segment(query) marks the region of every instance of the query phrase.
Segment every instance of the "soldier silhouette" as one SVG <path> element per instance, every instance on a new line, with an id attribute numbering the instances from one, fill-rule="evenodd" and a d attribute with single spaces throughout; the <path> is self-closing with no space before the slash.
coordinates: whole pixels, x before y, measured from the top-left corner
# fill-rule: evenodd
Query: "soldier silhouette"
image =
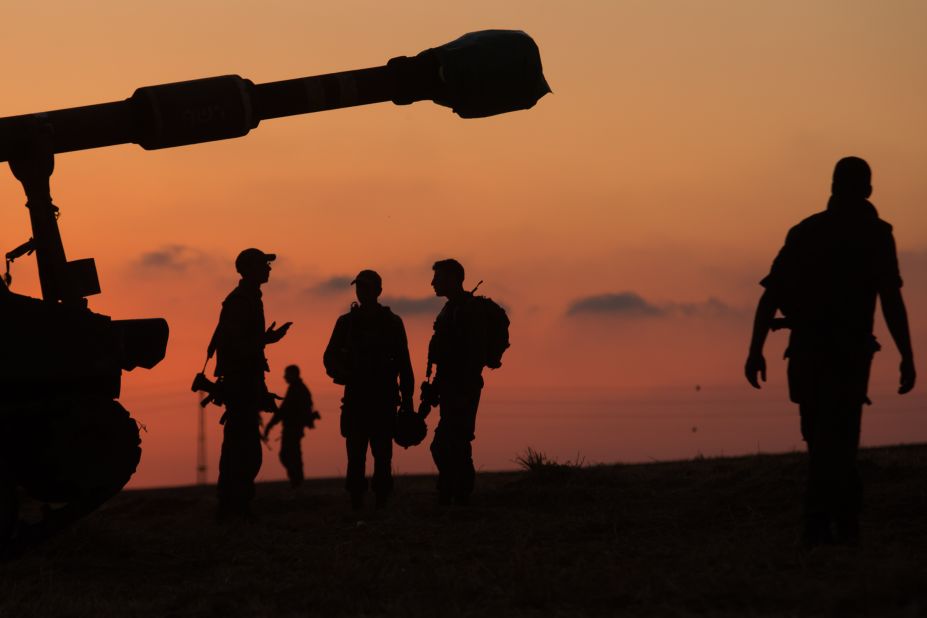
<path id="1" fill-rule="evenodd" d="M 766 366 L 762 351 L 769 330 L 784 326 L 791 329 L 787 352 L 790 399 L 799 405 L 802 435 L 809 451 L 809 468 L 804 510 L 804 541 L 807 547 L 833 543 L 858 544 L 862 488 L 856 465 L 862 408 L 866 402 L 870 367 L 873 356 L 880 348 L 872 333 L 876 296 L 880 299 L 885 321 L 901 356 L 899 394 L 912 390 L 916 375 L 892 227 L 881 219 L 868 199 L 872 191 L 870 166 L 862 159 L 850 156 L 837 162 L 833 175 L 832 194 L 825 210 L 811 216 L 792 228 L 762 285 L 766 288 L 758 303 L 745 373 L 750 384 L 759 389 L 758 376 L 766 380 Z M 778 309 L 785 318 L 774 318 Z"/>
<path id="2" fill-rule="evenodd" d="M 284 337 L 290 326 L 290 321 L 275 330 L 275 322 L 266 330 L 260 286 L 268 281 L 271 270 L 270 264 L 277 256 L 252 248 L 240 252 L 234 265 L 241 278 L 239 284 L 225 299 L 210 347 L 217 355 L 215 375 L 220 378 L 226 411 L 223 416 L 224 432 L 221 450 L 217 491 L 219 502 L 218 518 L 239 517 L 252 518 L 250 505 L 254 495 L 254 480 L 261 467 L 262 457 L 259 411 L 275 409 L 273 398 L 267 391 L 264 373 L 269 370 L 264 353 L 265 345 L 275 343 Z"/>
<path id="3" fill-rule="evenodd" d="M 336 384 L 344 385 L 340 426 L 342 435 L 345 439 L 348 460 L 345 486 L 350 495 L 353 509 L 362 508 L 367 487 L 365 469 L 368 444 L 374 460 L 373 488 L 377 507 L 384 507 L 393 488 L 391 468 L 393 434 L 397 407 L 411 411 L 414 381 L 405 329 L 401 318 L 377 301 L 383 289 L 381 277 L 374 270 L 362 270 L 353 281 L 358 302 L 353 304 L 350 311 L 338 318 L 323 358 L 326 371 Z"/>
<path id="4" fill-rule="evenodd" d="M 299 367 L 295 365 L 285 367 L 284 378 L 288 385 L 286 394 L 278 409 L 264 429 L 264 440 L 266 441 L 272 428 L 282 422 L 281 444 L 279 458 L 286 471 L 292 488 L 297 488 L 302 484 L 304 477 L 301 444 L 305 428 L 314 429 L 315 420 L 321 416 L 314 411 L 311 393 L 301 378 Z"/>
<path id="5" fill-rule="evenodd" d="M 508 346 L 508 320 L 503 310 L 489 299 L 475 296 L 462 288 L 465 276 L 464 268 L 456 259 L 444 259 L 433 264 L 434 275 L 431 284 L 437 296 L 448 298 L 436 319 L 428 353 L 429 373 L 433 363 L 437 369 L 430 391 L 439 407 L 440 418 L 431 446 L 432 455 L 439 473 L 438 484 L 439 504 L 467 504 L 474 488 L 475 472 L 472 456 L 472 442 L 475 438 L 475 422 L 483 384 L 482 371 L 485 365 L 495 368 L 501 365 L 501 355 Z"/>

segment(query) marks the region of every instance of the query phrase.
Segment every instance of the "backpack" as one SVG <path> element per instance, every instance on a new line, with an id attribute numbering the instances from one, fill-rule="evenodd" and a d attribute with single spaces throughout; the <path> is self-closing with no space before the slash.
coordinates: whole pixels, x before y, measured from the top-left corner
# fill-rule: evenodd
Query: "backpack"
<path id="1" fill-rule="evenodd" d="M 472 299 L 476 302 L 485 324 L 486 332 L 486 347 L 484 361 L 485 366 L 494 369 L 501 367 L 503 353 L 510 347 L 509 334 L 510 321 L 504 308 L 488 297 L 474 295 Z"/>

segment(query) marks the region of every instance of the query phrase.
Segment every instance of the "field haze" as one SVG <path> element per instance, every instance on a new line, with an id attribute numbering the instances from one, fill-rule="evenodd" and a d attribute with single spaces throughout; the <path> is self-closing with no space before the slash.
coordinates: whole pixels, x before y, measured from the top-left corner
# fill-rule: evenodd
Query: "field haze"
<path id="1" fill-rule="evenodd" d="M 862 547 L 802 550 L 798 541 L 805 459 L 801 453 L 645 464 L 584 467 L 546 464 L 522 472 L 481 474 L 471 507 L 437 507 L 431 477 L 398 476 L 393 503 L 384 511 L 351 512 L 339 479 L 313 480 L 294 493 L 283 483 L 260 484 L 255 505 L 261 517 L 257 523 L 220 525 L 214 522 L 214 486 L 126 491 L 73 528 L 18 559 L 0 564 L 0 617 L 51 616 L 293 616 L 382 615 L 413 616 L 542 616 L 841 615 L 915 616 L 927 611 L 927 530 L 924 525 L 927 445 L 866 449 L 860 455 L 866 494 Z"/>

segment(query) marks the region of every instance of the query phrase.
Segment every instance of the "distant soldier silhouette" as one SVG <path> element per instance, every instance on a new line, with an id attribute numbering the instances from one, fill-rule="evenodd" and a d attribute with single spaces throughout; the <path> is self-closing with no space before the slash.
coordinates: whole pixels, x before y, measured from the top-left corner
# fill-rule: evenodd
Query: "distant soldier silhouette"
<path id="1" fill-rule="evenodd" d="M 444 504 L 467 504 L 474 488 L 475 472 L 472 456 L 472 442 L 475 438 L 475 422 L 483 384 L 482 371 L 485 365 L 495 368 L 501 365 L 501 354 L 508 346 L 508 320 L 503 310 L 489 299 L 477 296 L 463 289 L 465 274 L 463 266 L 455 259 L 437 261 L 433 266 L 434 274 L 431 284 L 436 295 L 448 299 L 434 322 L 434 332 L 429 345 L 429 373 L 432 364 L 436 365 L 437 371 L 430 389 L 440 410 L 440 417 L 431 446 L 432 455 L 439 473 L 438 481 L 439 503 Z"/>
<path id="2" fill-rule="evenodd" d="M 762 351 L 769 330 L 784 326 L 791 329 L 787 352 L 790 399 L 799 405 L 802 435 L 809 451 L 809 473 L 805 503 L 804 542 L 809 546 L 834 543 L 855 544 L 859 539 L 858 515 L 861 508 L 862 488 L 856 465 L 863 403 L 869 403 L 867 392 L 871 360 L 880 347 L 872 335 L 876 296 L 880 299 L 884 318 L 901 356 L 899 394 L 908 393 L 915 384 L 915 371 L 907 317 L 900 289 L 902 285 L 891 226 L 879 218 L 875 207 L 867 200 L 871 194 L 871 171 L 865 160 L 848 156 L 835 165 L 831 195 L 826 210 L 805 219 L 789 231 L 784 245 L 761 284 L 766 288 L 758 303 L 745 374 L 751 385 L 759 389 L 758 375 L 766 380 L 766 366 Z M 774 318 L 778 309 L 785 318 Z"/>
<path id="3" fill-rule="evenodd" d="M 262 455 L 259 412 L 273 408 L 273 398 L 267 391 L 264 373 L 269 370 L 264 353 L 265 345 L 274 343 L 283 338 L 291 324 L 287 323 L 275 330 L 275 322 L 266 330 L 260 286 L 268 281 L 271 270 L 270 264 L 277 256 L 250 247 L 240 253 L 235 262 L 236 271 L 242 276 L 239 284 L 225 299 L 210 347 L 216 351 L 217 359 L 215 374 L 221 381 L 226 410 L 223 416 L 224 434 L 220 459 L 218 484 L 219 518 L 236 517 L 251 517 L 250 505 L 254 494 L 254 480 L 261 467 Z"/>
<path id="4" fill-rule="evenodd" d="M 393 486 L 391 467 L 393 433 L 397 407 L 411 411 L 414 381 L 405 329 L 401 318 L 377 301 L 383 289 L 381 277 L 374 270 L 362 270 L 353 281 L 358 302 L 353 304 L 350 311 L 338 318 L 323 358 L 327 373 L 336 383 L 345 386 L 341 416 L 341 434 L 345 439 L 348 460 L 345 486 L 350 495 L 353 508 L 362 508 L 367 487 L 365 469 L 368 444 L 374 460 L 373 489 L 378 507 L 385 506 Z"/>
<path id="5" fill-rule="evenodd" d="M 284 378 L 288 385 L 286 394 L 278 409 L 264 429 L 264 440 L 266 441 L 272 428 L 282 422 L 281 444 L 279 458 L 287 473 L 292 488 L 300 487 L 304 479 L 301 443 L 305 428 L 314 429 L 315 420 L 321 417 L 313 408 L 311 393 L 301 378 L 298 366 L 290 365 L 284 370 Z"/>

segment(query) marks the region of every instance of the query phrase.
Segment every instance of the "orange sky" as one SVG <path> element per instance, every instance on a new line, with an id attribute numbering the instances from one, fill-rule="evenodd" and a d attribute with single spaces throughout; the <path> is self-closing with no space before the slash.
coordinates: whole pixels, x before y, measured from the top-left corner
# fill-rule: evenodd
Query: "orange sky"
<path id="1" fill-rule="evenodd" d="M 307 441 L 309 475 L 338 474 L 342 448 L 337 437 L 337 391 L 325 376 L 319 359 L 333 323 L 352 298 L 342 279 L 368 266 L 382 272 L 386 295 L 407 322 L 416 372 L 421 372 L 435 305 L 428 305 L 431 262 L 452 255 L 466 264 L 470 281 L 511 309 L 513 346 L 502 369 L 488 377 L 477 447 L 486 467 L 505 467 L 524 446 L 542 447 L 563 457 L 584 451 L 604 461 L 743 451 L 770 432 L 760 424 L 723 422 L 699 444 L 667 442 L 652 420 L 679 411 L 698 383 L 722 393 L 679 423 L 704 426 L 705 415 L 773 406 L 781 416 L 780 449 L 801 444 L 783 388 L 782 335 L 769 342 L 770 392 L 753 394 L 740 377 L 757 286 L 790 226 L 825 205 L 833 162 L 848 153 L 865 157 L 874 167 L 874 203 L 895 228 L 918 361 L 927 342 L 927 179 L 927 79 L 927 5 L 921 2 L 640 2 L 470 2 L 455 8 L 427 2 L 341 2 L 322 8 L 301 2 L 42 3 L 5 4 L 0 51 L 4 59 L 2 116 L 123 99 L 139 86 L 231 73 L 262 82 L 371 66 L 486 28 L 522 28 L 537 40 L 552 93 L 528 111 L 468 122 L 428 102 L 402 107 L 385 104 L 265 122 L 244 139 L 152 152 L 130 145 L 59 156 L 52 184 L 68 258 L 95 257 L 104 291 L 90 307 L 117 318 L 165 316 L 173 328 L 167 358 L 156 370 L 126 376 L 123 400 L 148 429 L 138 484 L 185 483 L 193 479 L 194 406 L 187 384 L 198 369 L 222 299 L 237 281 L 231 263 L 239 249 L 253 245 L 281 255 L 264 293 L 268 318 L 296 323 L 286 339 L 268 350 L 277 389 L 283 365 L 297 362 L 319 399 L 325 422 Z M 880 394 L 866 435 L 878 440 L 926 440 L 927 426 L 913 425 L 918 391 L 906 403 L 891 394 L 898 358 L 890 343 L 878 357 L 872 388 Z M 5 252 L 30 234 L 20 186 L 0 172 L 0 202 L 7 204 L 0 239 Z M 588 296 L 634 293 L 646 303 L 647 317 L 616 306 L 608 314 L 568 313 L 572 304 Z M 14 291 L 36 294 L 35 265 L 25 258 L 14 265 Z M 399 470 L 430 470 L 425 448 L 396 456 Z M 660 400 L 662 412 L 632 413 Z M 269 460 L 264 475 L 279 478 L 277 463 Z M 620 429 L 607 423 L 631 415 Z"/>

